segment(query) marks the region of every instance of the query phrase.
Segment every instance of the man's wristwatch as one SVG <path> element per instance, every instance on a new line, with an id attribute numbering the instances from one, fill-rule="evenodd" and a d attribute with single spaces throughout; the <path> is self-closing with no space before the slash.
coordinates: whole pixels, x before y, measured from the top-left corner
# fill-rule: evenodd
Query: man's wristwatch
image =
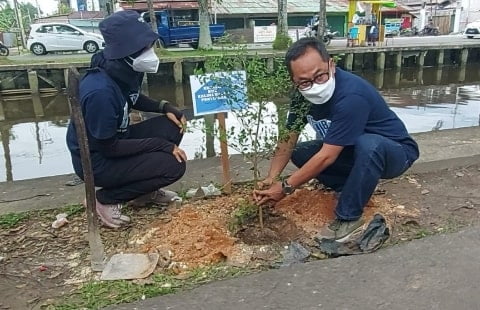
<path id="1" fill-rule="evenodd" d="M 282 182 L 282 193 L 286 195 L 288 195 L 292 194 L 295 190 L 295 189 L 292 185 L 288 184 L 288 183 L 286 179 L 285 178 Z"/>

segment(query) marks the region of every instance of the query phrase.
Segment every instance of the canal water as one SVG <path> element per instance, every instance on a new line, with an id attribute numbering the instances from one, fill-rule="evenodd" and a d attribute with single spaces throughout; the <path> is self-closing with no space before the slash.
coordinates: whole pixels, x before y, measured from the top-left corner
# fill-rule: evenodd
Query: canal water
<path id="1" fill-rule="evenodd" d="M 480 126 L 480 65 L 470 65 L 466 68 L 451 67 L 437 68 L 425 68 L 420 71 L 414 68 L 406 68 L 397 71 L 371 72 L 358 73 L 377 87 L 386 99 L 390 106 L 406 124 L 409 131 L 413 133 L 473 126 Z M 46 95 L 39 98 L 2 97 L 4 120 L 0 120 L 0 134 L 2 142 L 0 146 L 0 181 L 11 181 L 64 174 L 72 172 L 69 154 L 65 144 L 65 134 L 69 119 L 69 109 L 65 95 Z M 179 88 L 155 78 L 150 79 L 150 95 L 154 98 L 162 98 L 172 101 L 187 109 L 187 114 L 191 114 L 191 97 L 188 85 Z M 189 159 L 206 156 L 205 134 L 195 126 L 185 136 L 181 146 L 186 152 Z M 227 120 L 227 127 L 236 126 L 235 118 L 230 116 Z M 313 136 L 313 131 L 307 127 L 306 136 Z M 270 110 L 275 111 L 275 105 L 271 104 Z"/>

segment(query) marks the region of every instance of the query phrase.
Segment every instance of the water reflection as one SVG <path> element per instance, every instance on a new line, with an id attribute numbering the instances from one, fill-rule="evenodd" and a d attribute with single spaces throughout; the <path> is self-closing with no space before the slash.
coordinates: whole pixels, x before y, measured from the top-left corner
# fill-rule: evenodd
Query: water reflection
<path id="1" fill-rule="evenodd" d="M 427 68 L 421 71 L 411 68 L 381 72 L 365 72 L 361 74 L 380 90 L 392 108 L 406 124 L 410 132 L 420 132 L 480 125 L 480 65 L 469 65 L 469 71 L 464 67 Z M 3 97 L 0 101 L 0 135 L 2 143 L 0 150 L 0 181 L 9 181 L 69 173 L 72 171 L 69 155 L 65 145 L 65 133 L 69 118 L 69 107 L 64 95 L 53 96 L 33 97 L 28 96 L 18 97 Z M 152 78 L 150 82 L 149 93 L 154 98 L 163 98 L 176 103 L 191 115 L 192 100 L 189 85 L 177 86 Z M 186 151 L 189 158 L 211 156 L 218 150 L 218 143 L 198 130 L 186 134 L 182 146 Z M 227 118 L 227 126 L 237 126 L 234 117 Z M 312 136 L 313 130 L 307 127 L 306 134 Z M 205 121 L 212 123 L 214 117 L 209 117 Z M 205 120 L 199 120 L 196 125 L 201 126 Z M 272 103 L 271 109 L 276 109 Z"/>

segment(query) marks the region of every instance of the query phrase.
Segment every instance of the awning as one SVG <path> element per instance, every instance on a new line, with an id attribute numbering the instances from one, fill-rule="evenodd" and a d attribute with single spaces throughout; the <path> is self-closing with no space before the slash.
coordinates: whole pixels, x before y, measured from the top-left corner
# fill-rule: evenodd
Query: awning
<path id="1" fill-rule="evenodd" d="M 394 8 L 397 6 L 395 2 L 396 1 L 380 0 L 366 0 L 364 1 L 360 1 L 364 3 L 375 4 L 379 4 L 385 7 Z"/>

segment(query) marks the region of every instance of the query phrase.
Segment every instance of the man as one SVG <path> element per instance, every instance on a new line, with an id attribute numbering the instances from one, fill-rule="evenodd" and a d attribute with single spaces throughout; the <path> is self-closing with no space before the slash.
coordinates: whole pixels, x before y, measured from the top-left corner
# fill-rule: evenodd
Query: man
<path id="1" fill-rule="evenodd" d="M 372 46 L 371 45 L 375 46 L 377 41 L 378 41 L 379 32 L 378 31 L 378 26 L 375 21 L 374 21 L 370 27 L 368 35 L 368 46 Z"/>
<path id="2" fill-rule="evenodd" d="M 293 43 L 286 55 L 286 63 L 293 83 L 298 91 L 291 102 L 287 125 L 289 136 L 278 144 L 276 152 L 272 160 L 268 177 L 258 185 L 270 188 L 254 191 L 254 197 L 259 204 L 275 203 L 292 193 L 296 188 L 314 178 L 337 192 L 336 220 L 321 231 L 318 237 L 342 241 L 361 228 L 363 222 L 361 218 L 363 210 L 381 178 L 394 178 L 404 173 L 419 156 L 418 146 L 410 136 L 401 120 L 388 107 L 385 101 L 374 87 L 366 81 L 355 75 L 337 68 L 327 52 L 325 46 L 315 38 L 305 38 Z M 296 144 L 300 133 L 307 122 L 316 130 L 317 140 Z M 299 169 L 282 182 L 276 181 L 290 159 Z"/>
<path id="3" fill-rule="evenodd" d="M 186 120 L 183 114 L 166 101 L 158 102 L 140 94 L 140 87 L 145 73 L 154 73 L 158 70 L 159 60 L 153 49 L 153 45 L 159 38 L 146 23 L 142 22 L 139 14 L 133 11 L 120 11 L 110 16 L 100 23 L 100 30 L 106 42 L 105 50 L 92 56 L 91 66 L 79 86 L 80 100 L 87 131 L 94 175 L 95 187 L 102 187 L 96 191 L 96 210 L 104 225 L 117 229 L 131 220 L 120 212 L 122 204 L 130 201 L 133 205 L 144 205 L 148 203 L 167 204 L 175 197 L 176 193 L 160 189 L 173 183 L 182 177 L 186 168 L 185 164 L 186 158 L 185 152 L 178 147 L 181 141 Z M 67 144 L 71 154 L 75 173 L 83 179 L 79 148 L 74 123 L 70 122 L 67 133 Z M 142 111 L 164 113 L 165 115 L 152 118 L 134 125 L 129 125 L 129 113 L 132 108 Z"/>

